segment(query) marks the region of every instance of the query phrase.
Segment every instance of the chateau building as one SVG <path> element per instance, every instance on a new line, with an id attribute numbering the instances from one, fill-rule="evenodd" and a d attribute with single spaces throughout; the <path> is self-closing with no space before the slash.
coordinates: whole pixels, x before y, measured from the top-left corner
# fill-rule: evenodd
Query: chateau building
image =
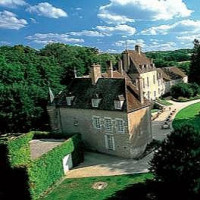
<path id="1" fill-rule="evenodd" d="M 65 91 L 62 92 L 55 100 L 56 106 L 50 106 L 49 111 L 52 127 L 54 130 L 58 130 L 62 132 L 74 133 L 77 132 L 81 133 L 83 141 L 86 147 L 101 152 L 127 158 L 136 158 L 143 153 L 148 143 L 150 143 L 152 139 L 151 127 L 150 104 L 140 91 L 140 84 L 142 84 L 142 78 L 138 78 L 138 89 L 133 85 L 130 78 L 126 77 L 122 69 L 118 71 L 113 71 L 112 63 L 108 63 L 107 69 L 107 73 L 101 73 L 101 69 L 100 65 L 95 65 L 91 66 L 91 71 L 89 76 L 80 78 L 75 78 Z"/>
<path id="2" fill-rule="evenodd" d="M 148 58 L 141 51 L 141 47 L 136 45 L 135 50 L 127 50 L 122 53 L 122 58 L 118 63 L 118 71 L 113 71 L 112 62 L 108 62 L 106 72 L 102 74 L 100 65 L 92 65 L 90 69 L 90 74 L 83 77 L 75 77 L 71 84 L 55 98 L 54 105 L 48 107 L 52 129 L 55 131 L 69 133 L 81 133 L 85 146 L 90 149 L 117 156 L 128 158 L 136 158 L 142 155 L 148 143 L 152 142 L 151 116 L 150 107 L 150 101 L 155 99 L 170 91 L 171 86 L 179 82 L 187 82 L 187 76 L 181 70 L 176 67 L 160 68 L 156 68 L 152 60 Z"/>
<path id="3" fill-rule="evenodd" d="M 154 63 L 152 59 L 147 58 L 145 54 L 141 52 L 141 48 L 139 45 L 135 45 L 135 50 L 125 50 L 122 54 L 122 62 L 123 68 L 124 70 L 131 79 L 138 89 L 138 84 L 137 79 L 139 76 L 143 79 L 142 86 L 145 99 L 146 98 L 149 100 L 155 100 L 165 93 L 169 92 L 171 87 L 175 84 L 180 83 L 178 82 L 183 82 L 187 83 L 188 79 L 187 75 L 178 68 L 176 67 L 170 67 L 156 68 Z"/>

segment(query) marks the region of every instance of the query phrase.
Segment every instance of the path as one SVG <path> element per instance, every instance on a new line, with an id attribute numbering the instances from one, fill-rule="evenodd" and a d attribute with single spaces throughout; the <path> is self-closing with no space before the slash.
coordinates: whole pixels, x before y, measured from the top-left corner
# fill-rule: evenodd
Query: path
<path id="1" fill-rule="evenodd" d="M 153 153 L 150 154 L 143 158 L 139 160 L 124 159 L 108 155 L 96 153 L 89 152 L 85 152 L 85 161 L 77 167 L 69 171 L 66 178 L 94 177 L 95 176 L 108 176 L 126 174 L 131 174 L 148 172 L 149 165 L 149 161 L 153 158 Z M 177 113 L 178 112 L 182 109 L 190 105 L 195 103 L 200 102 L 200 98 L 199 100 L 196 100 L 182 103 L 170 101 L 173 105 L 171 106 L 166 106 L 166 111 L 161 114 L 157 119 L 152 122 L 152 130 L 153 138 L 158 140 L 162 140 L 166 138 L 167 134 L 168 134 L 173 130 L 169 129 L 161 129 L 161 125 L 163 124 L 165 120 L 172 110 L 176 109 L 176 112 L 173 117 L 174 118 Z M 170 112 L 169 107 L 171 107 L 171 111 Z"/>

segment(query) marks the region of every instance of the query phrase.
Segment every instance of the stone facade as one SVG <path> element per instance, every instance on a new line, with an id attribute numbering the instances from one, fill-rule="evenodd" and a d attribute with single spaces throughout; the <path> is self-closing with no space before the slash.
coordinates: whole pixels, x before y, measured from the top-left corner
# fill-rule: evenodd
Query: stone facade
<path id="1" fill-rule="evenodd" d="M 108 111 L 98 110 L 66 108 L 62 107 L 57 109 L 57 119 L 58 125 L 52 124 L 56 127 L 59 127 L 61 132 L 74 133 L 78 132 L 82 134 L 82 138 L 84 143 L 87 148 L 100 152 L 126 158 L 136 158 L 141 155 L 144 151 L 148 143 L 152 141 L 151 130 L 151 124 L 149 107 L 138 110 L 138 111 L 127 114 L 126 112 L 116 111 Z M 111 138 L 113 147 L 111 149 L 108 145 L 107 137 Z M 95 127 L 95 121 L 98 117 L 100 123 L 100 127 Z M 121 124 L 122 131 L 119 132 L 118 122 L 119 120 Z M 110 127 L 106 126 L 106 120 L 111 122 Z"/>
<path id="2" fill-rule="evenodd" d="M 143 80 L 143 89 L 144 97 L 148 99 L 149 100 L 155 100 L 164 94 L 169 92 L 172 86 L 178 83 L 182 82 L 187 83 L 188 79 L 187 75 L 178 68 L 176 67 L 170 67 L 156 68 L 154 63 L 152 59 L 147 58 L 145 54 L 141 52 L 141 46 L 140 48 L 137 44 L 134 50 L 125 50 L 122 54 L 122 60 L 118 63 L 120 63 L 124 71 L 124 75 L 126 73 L 131 79 L 132 83 L 136 85 L 138 89 L 139 88 L 137 80 L 140 76 Z"/>

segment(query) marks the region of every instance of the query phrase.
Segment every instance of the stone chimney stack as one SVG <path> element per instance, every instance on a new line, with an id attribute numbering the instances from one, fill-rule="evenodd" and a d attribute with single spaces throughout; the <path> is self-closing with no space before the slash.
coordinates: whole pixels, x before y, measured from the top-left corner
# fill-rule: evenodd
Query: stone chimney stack
<path id="1" fill-rule="evenodd" d="M 144 99 L 143 88 L 143 79 L 140 75 L 138 78 L 138 85 L 139 95 L 139 99 L 142 105 L 144 103 Z"/>
<path id="2" fill-rule="evenodd" d="M 123 68 L 122 61 L 121 58 L 118 62 L 118 69 L 119 73 L 123 75 Z"/>
<path id="3" fill-rule="evenodd" d="M 98 79 L 102 77 L 101 72 L 101 66 L 98 64 L 93 64 L 90 69 L 90 77 L 92 81 L 92 84 L 95 85 L 97 83 Z"/>
<path id="4" fill-rule="evenodd" d="M 139 53 L 137 54 L 141 54 L 141 46 L 139 45 L 135 45 L 135 51 Z"/>
<path id="5" fill-rule="evenodd" d="M 113 78 L 113 66 L 112 61 L 107 61 L 106 65 L 107 64 L 106 69 L 107 75 L 108 73 L 108 78 Z"/>
<path id="6" fill-rule="evenodd" d="M 122 54 L 122 59 L 125 73 L 126 71 L 127 73 L 130 67 L 130 62 L 128 50 L 125 50 Z"/>

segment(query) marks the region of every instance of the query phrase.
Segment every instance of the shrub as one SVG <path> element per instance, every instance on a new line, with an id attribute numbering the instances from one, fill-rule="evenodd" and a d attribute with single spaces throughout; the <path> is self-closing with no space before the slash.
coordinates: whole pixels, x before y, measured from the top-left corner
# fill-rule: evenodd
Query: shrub
<path id="1" fill-rule="evenodd" d="M 161 146 L 154 155 L 154 157 L 151 163 L 151 170 L 154 174 L 157 181 L 161 182 L 166 184 L 168 188 L 173 190 L 175 187 L 176 194 L 180 194 L 184 193 L 190 196 L 196 195 L 200 195 L 200 181 L 199 177 L 200 169 L 200 153 L 199 149 L 200 145 L 200 132 L 196 130 L 193 126 L 189 125 L 183 125 L 183 126 L 175 129 L 172 134 L 168 136 L 166 140 L 162 142 Z"/>
<path id="2" fill-rule="evenodd" d="M 179 83 L 179 84 L 172 86 L 171 90 L 171 94 L 173 98 L 178 99 L 179 97 L 190 98 L 196 96 L 199 92 L 199 86 L 196 84 L 195 83 L 191 84 L 183 83 Z"/>

